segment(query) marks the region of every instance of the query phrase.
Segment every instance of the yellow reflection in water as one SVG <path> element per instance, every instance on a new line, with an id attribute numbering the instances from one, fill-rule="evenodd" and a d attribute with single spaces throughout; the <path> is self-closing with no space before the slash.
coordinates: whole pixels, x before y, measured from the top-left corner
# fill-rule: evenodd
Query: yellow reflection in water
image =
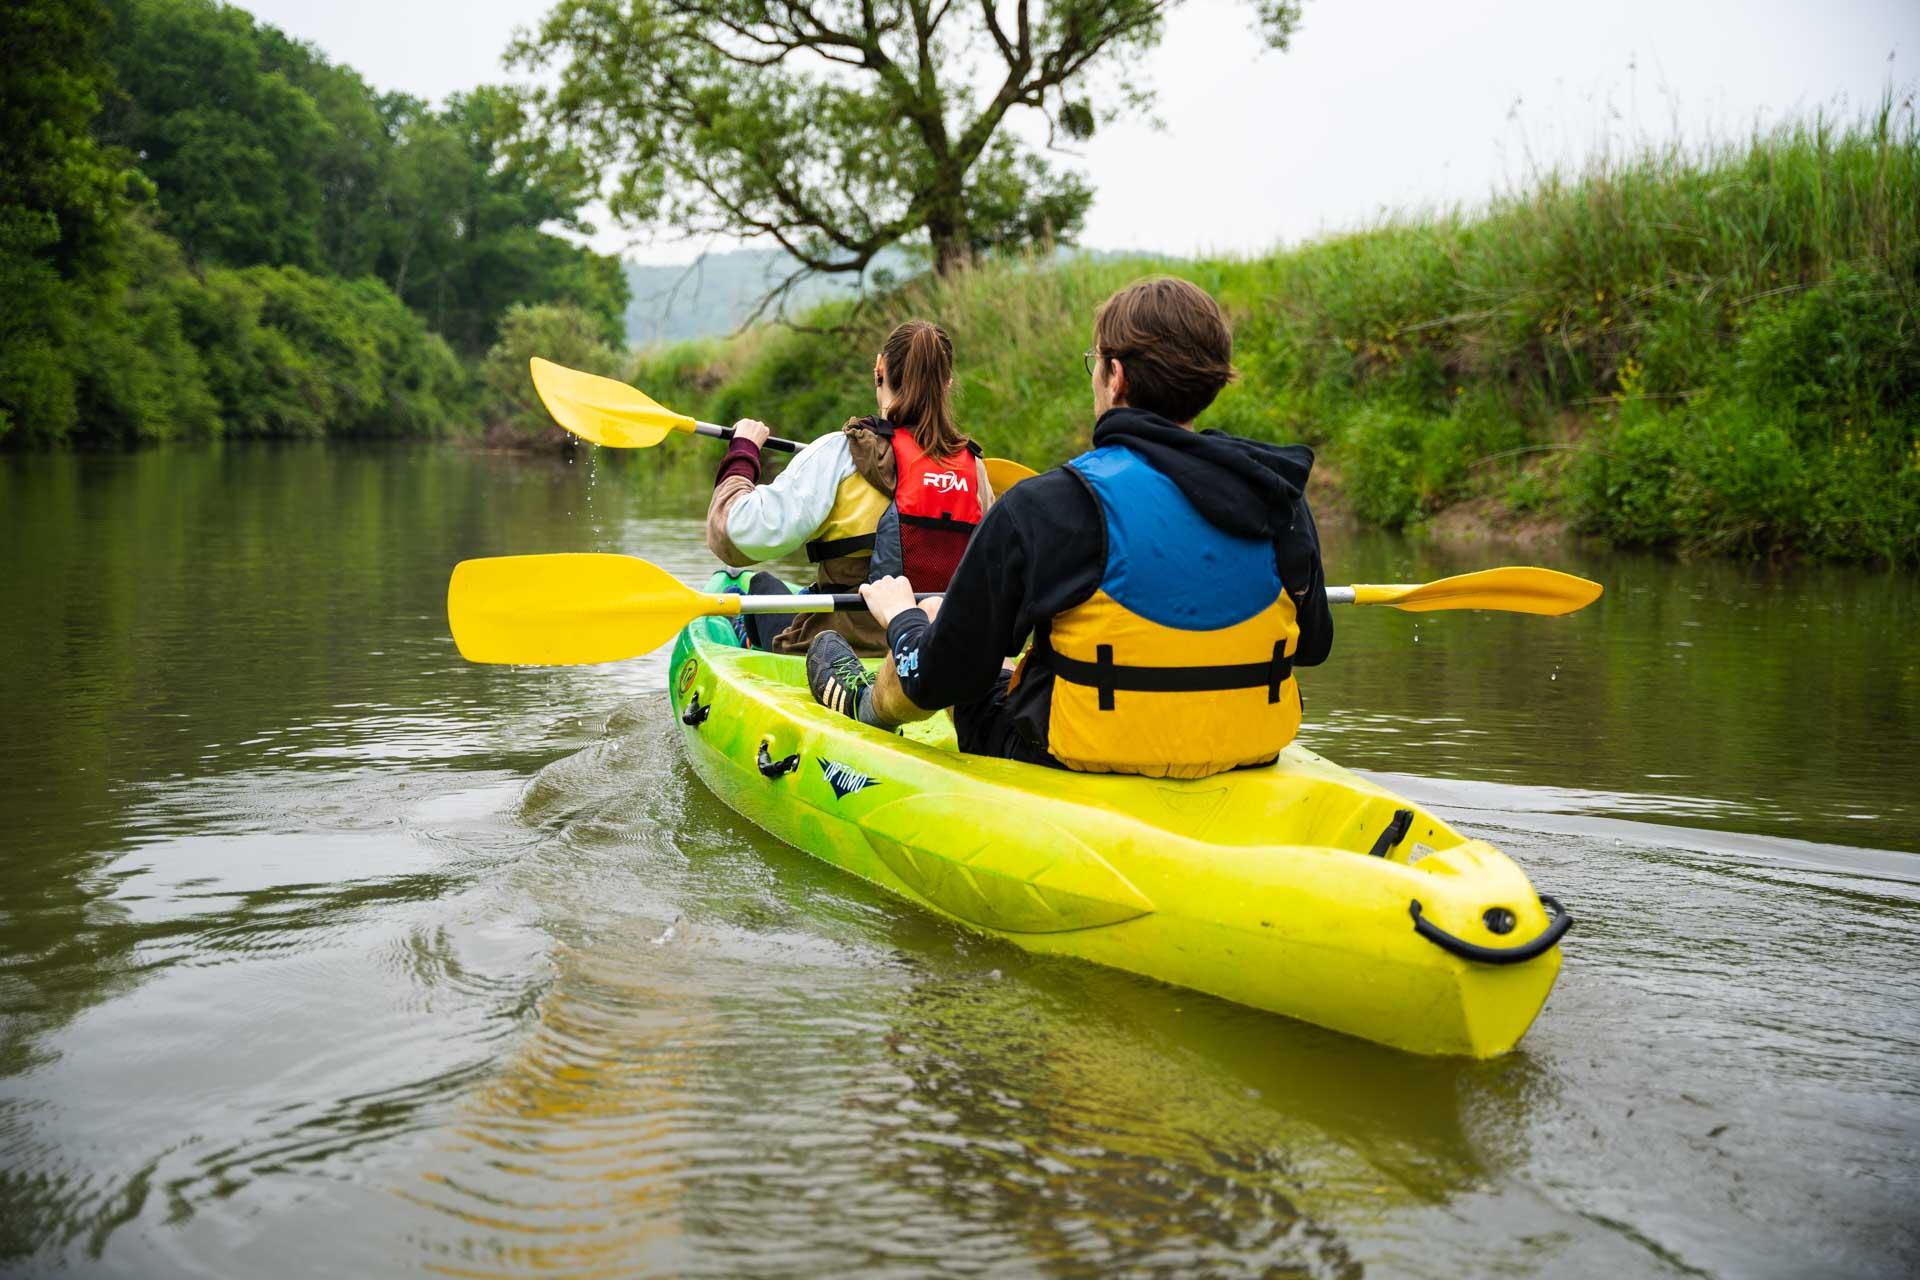
<path id="1" fill-rule="evenodd" d="M 539 1003 L 537 1018 L 491 1081 L 474 1092 L 436 1170 L 422 1174 L 426 1190 L 400 1192 L 403 1197 L 472 1229 L 426 1266 L 437 1273 L 475 1278 L 551 1274 L 587 1277 L 633 1275 L 649 1269 L 648 1256 L 668 1256 L 683 1232 L 679 1208 L 688 1161 L 679 1151 L 691 1141 L 689 1082 L 712 1053 L 713 1027 L 696 995 L 607 955 L 563 951 L 555 957 L 559 977 Z"/>

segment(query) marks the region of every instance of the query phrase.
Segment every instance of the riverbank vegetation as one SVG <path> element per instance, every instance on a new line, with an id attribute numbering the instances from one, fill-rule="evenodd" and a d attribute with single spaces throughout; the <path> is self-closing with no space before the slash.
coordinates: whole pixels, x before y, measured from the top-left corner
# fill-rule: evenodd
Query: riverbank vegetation
<path id="1" fill-rule="evenodd" d="M 515 304 L 563 303 L 618 342 L 627 288 L 617 260 L 583 250 L 546 227 L 576 228 L 594 183 L 576 152 L 549 142 L 518 90 L 483 86 L 435 108 L 403 94 L 377 94 L 353 71 L 217 0 L 25 0 L 9 9 L 9 65 L 0 87 L 0 297 L 0 445 L 117 444 L 202 436 L 427 435 L 472 421 L 477 387 L 469 369 L 498 338 L 503 315 Z"/>
<path id="2" fill-rule="evenodd" d="M 1113 289 L 1152 270 L 1194 278 L 1233 313 L 1240 375 L 1205 424 L 1318 449 L 1316 494 L 1372 523 L 1410 527 L 1471 511 L 1475 523 L 1568 526 L 1622 545 L 1920 563 L 1920 139 L 1911 96 L 1850 123 L 1819 119 L 1703 151 L 1677 148 L 1612 156 L 1575 175 L 1550 174 L 1477 208 L 1409 216 L 1262 257 L 1188 261 L 1010 256 L 1001 247 L 868 296 L 820 304 L 796 323 L 627 354 L 621 325 L 627 287 L 618 263 L 565 240 L 595 188 L 581 140 L 553 133 L 552 109 L 509 87 L 481 87 L 436 106 L 369 88 L 356 73 L 217 0 L 24 0 L 11 11 L 14 52 L 0 87 L 0 344 L 0 447 L 133 444 L 171 438 L 459 434 L 532 447 L 562 439 L 532 397 L 524 362 L 534 354 L 631 379 L 664 401 L 709 419 L 761 416 L 789 435 L 814 435 L 871 406 L 866 364 L 889 326 L 910 315 L 939 318 L 959 346 L 959 411 L 993 451 L 1044 466 L 1086 445 L 1087 395 L 1080 363 L 1094 308 Z"/>
<path id="3" fill-rule="evenodd" d="M 805 330 L 757 329 L 725 341 L 677 344 L 642 355 L 634 380 L 661 400 L 714 419 L 758 415 L 790 434 L 814 434 L 871 405 L 867 367 L 887 328 L 910 314 L 937 317 L 955 335 L 962 420 L 996 451 L 1044 466 L 1085 447 L 1088 395 L 1080 363 L 1094 309 L 1111 290 L 1148 271 L 1171 271 L 1209 288 L 1233 313 L 1240 376 L 1202 423 L 1270 440 L 1306 440 L 1320 450 L 1322 478 L 1366 521 L 1405 527 L 1472 499 L 1497 523 L 1522 516 L 1559 520 L 1619 544 L 1914 563 L 1920 559 L 1920 143 L 1911 102 L 1889 102 L 1862 122 L 1801 124 L 1704 153 L 1673 149 L 1604 160 L 1578 176 L 1550 175 L 1477 211 L 1411 217 L 1252 260 L 1010 262 L 914 283 L 862 306 L 836 302 L 805 317 Z"/>

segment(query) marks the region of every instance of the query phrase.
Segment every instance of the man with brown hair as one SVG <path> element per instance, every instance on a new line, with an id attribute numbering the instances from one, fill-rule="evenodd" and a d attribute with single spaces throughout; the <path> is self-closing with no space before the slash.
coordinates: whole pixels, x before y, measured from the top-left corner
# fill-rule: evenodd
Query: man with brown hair
<path id="1" fill-rule="evenodd" d="M 830 632 L 809 651 L 809 681 L 820 701 L 884 729 L 952 706 L 961 750 L 1086 771 L 1192 778 L 1271 761 L 1297 732 L 1301 709 L 1293 669 L 1325 660 L 1332 634 L 1315 528 L 1303 493 L 1314 458 L 1305 446 L 1275 446 L 1191 427 L 1232 376 L 1230 328 L 1212 298 L 1191 283 L 1166 277 L 1141 281 L 1110 297 L 1098 312 L 1086 360 L 1097 419 L 1091 451 L 1006 493 L 981 525 L 942 598 L 917 607 L 906 579 L 889 578 L 861 587 L 874 615 L 887 629 L 890 656 L 875 681 Z M 1031 638 L 1031 647 L 1015 671 L 1002 668 Z"/>

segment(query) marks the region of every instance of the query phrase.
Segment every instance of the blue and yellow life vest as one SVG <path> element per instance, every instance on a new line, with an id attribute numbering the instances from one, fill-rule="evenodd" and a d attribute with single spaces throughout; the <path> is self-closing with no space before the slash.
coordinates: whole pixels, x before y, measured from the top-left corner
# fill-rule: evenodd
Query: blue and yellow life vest
<path id="1" fill-rule="evenodd" d="M 1040 631 L 1028 662 L 1055 675 L 1050 701 L 1048 752 L 1073 770 L 1193 778 L 1271 760 L 1295 737 L 1302 712 L 1290 660 L 1300 638 L 1293 601 L 1283 588 L 1271 542 L 1234 536 L 1209 523 L 1171 480 L 1125 446 L 1110 444 L 1068 462 L 1099 501 L 1106 527 L 1107 558 L 1100 586 L 1088 600 L 1056 616 Z"/>

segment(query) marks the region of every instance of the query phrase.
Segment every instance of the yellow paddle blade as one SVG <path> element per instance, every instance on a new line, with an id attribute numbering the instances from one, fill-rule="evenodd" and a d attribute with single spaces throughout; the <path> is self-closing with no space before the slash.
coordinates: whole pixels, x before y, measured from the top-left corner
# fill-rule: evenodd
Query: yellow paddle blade
<path id="1" fill-rule="evenodd" d="M 568 431 L 592 443 L 615 448 L 643 448 L 657 445 L 672 432 L 694 433 L 696 420 L 661 406 L 639 390 L 617 380 L 575 370 L 535 356 L 530 361 L 530 372 L 537 392 L 555 420 Z"/>
<path id="2" fill-rule="evenodd" d="M 1596 600 L 1602 592 L 1602 585 L 1576 576 L 1544 568 L 1509 566 L 1468 573 L 1417 585 L 1354 585 L 1354 604 L 1383 604 L 1407 611 L 1460 610 L 1494 610 L 1556 616 L 1573 612 Z"/>
<path id="3" fill-rule="evenodd" d="M 996 497 L 1002 495 L 1019 482 L 1037 474 L 1035 470 L 1010 459 L 996 458 L 985 458 L 984 463 L 989 481 Z"/>
<path id="4" fill-rule="evenodd" d="M 471 559 L 456 565 L 447 595 L 450 627 L 462 656 L 471 662 L 531 665 L 569 665 L 612 661 L 644 654 L 672 640 L 686 624 L 699 617 L 739 613 L 740 596 L 694 592 L 651 563 L 626 555 L 574 553 Z"/>

